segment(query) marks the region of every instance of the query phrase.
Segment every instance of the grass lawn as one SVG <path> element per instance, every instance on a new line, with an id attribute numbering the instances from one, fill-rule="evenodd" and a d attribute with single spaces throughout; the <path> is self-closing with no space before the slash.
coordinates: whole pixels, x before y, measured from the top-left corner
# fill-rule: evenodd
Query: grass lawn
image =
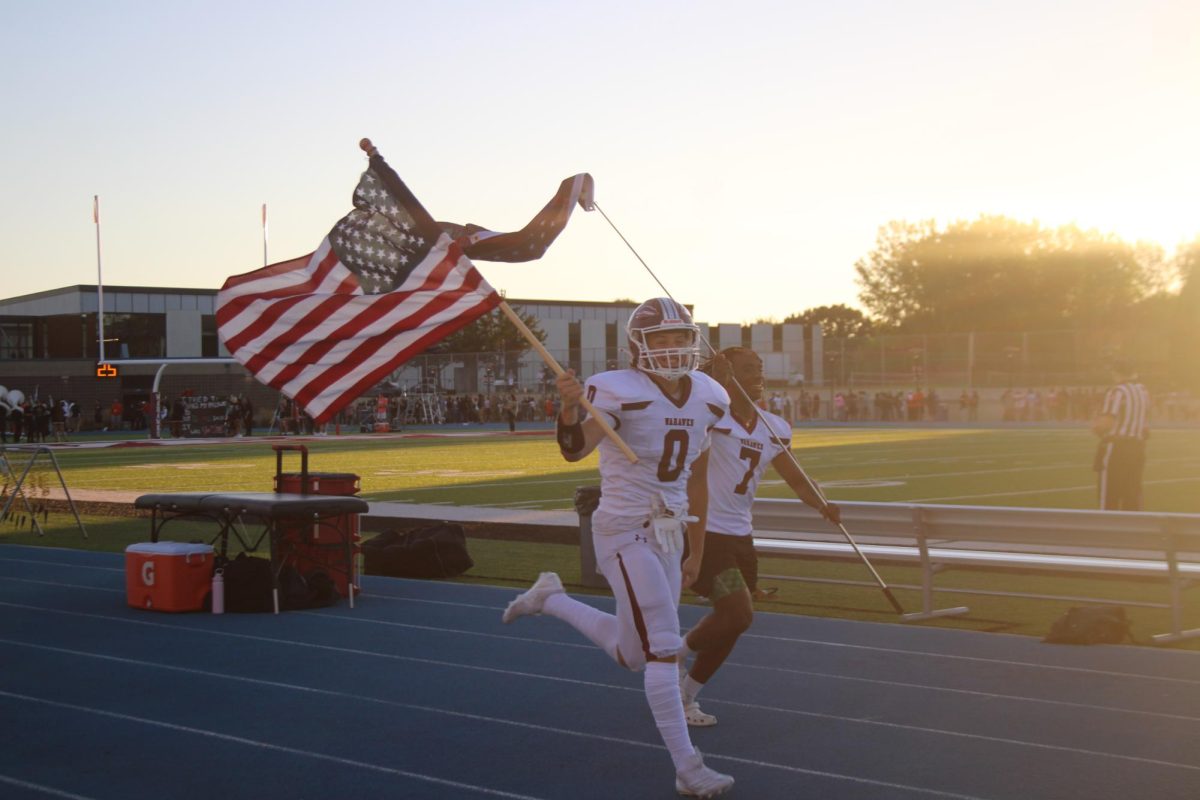
<path id="1" fill-rule="evenodd" d="M 1094 440 L 1083 429 L 960 429 L 928 428 L 797 428 L 794 440 L 796 457 L 834 500 L 913 501 L 981 505 L 1093 508 L 1094 488 L 1090 464 Z M 575 487 L 597 483 L 595 456 L 575 465 L 561 462 L 549 435 L 484 434 L 426 438 L 376 437 L 332 437 L 306 441 L 312 471 L 357 473 L 362 477 L 363 496 L 373 500 L 570 510 Z M 230 443 L 60 450 L 56 453 L 71 490 L 137 493 L 156 491 L 270 491 L 276 456 L 266 440 L 242 440 Z M 1151 443 L 1146 478 L 1147 510 L 1200 513 L 1200 430 L 1157 431 Z M 1089 579 L 1073 576 L 956 570 L 939 578 L 939 586 L 1111 598 L 1117 604 L 1166 600 L 1166 586 L 1157 582 Z M 541 570 L 554 569 L 580 592 L 578 546 L 472 539 L 469 547 L 477 566 L 460 580 L 523 587 Z M 896 618 L 877 588 L 767 579 L 762 583 L 779 587 L 779 594 L 758 606 L 763 610 L 888 622 Z M 939 592 L 938 606 L 970 605 L 970 615 L 919 624 L 1040 636 L 1071 603 Z M 46 522 L 47 537 L 40 538 L 10 520 L 0 523 L 0 542 L 74 547 L 121 552 L 127 544 L 148 539 L 148 521 L 129 517 L 85 516 L 90 539 L 83 541 L 69 513 L 51 512 Z M 761 565 L 762 574 L 870 581 L 860 564 L 768 557 Z M 1167 610 L 1127 606 L 1138 638 L 1169 629 Z M 901 565 L 876 565 L 891 586 L 919 583 L 915 568 Z M 39 464 L 31 473 L 32 491 L 57 484 L 57 479 Z M 1200 593 L 1193 592 L 1184 619 L 1190 626 L 1200 623 Z M 789 497 L 786 487 L 769 476 L 760 496 Z M 920 607 L 918 592 L 896 588 L 897 597 L 909 611 Z M 298 455 L 288 452 L 283 465 L 286 471 L 298 471 Z M 24 455 L 9 451 L 15 470 L 22 470 Z M 1200 651 L 1200 640 L 1174 646 Z M 206 538 L 211 534 L 199 523 L 194 537 Z M 189 532 L 176 527 L 172 538 L 185 538 Z"/>
<path id="2" fill-rule="evenodd" d="M 825 489 L 830 499 L 1066 508 L 1094 508 L 1096 479 L 1090 468 L 1095 441 L 1083 428 L 1032 428 L 1028 429 L 890 428 L 801 428 L 794 431 L 794 452 L 803 466 Z M 574 487 L 597 483 L 596 455 L 574 465 L 562 462 L 548 432 L 514 436 L 500 433 L 414 438 L 391 436 L 307 439 L 312 471 L 356 473 L 362 477 L 362 496 L 372 500 L 562 509 L 571 509 Z M 269 444 L 287 440 L 246 440 L 216 444 L 62 449 L 56 453 L 71 488 L 140 493 L 154 491 L 269 491 L 276 458 Z M 1200 429 L 1158 430 L 1149 446 L 1146 482 L 1146 510 L 1200 513 Z M 789 497 L 787 487 L 770 473 L 759 493 L 765 497 Z M 285 452 L 284 470 L 299 471 L 299 455 Z M 34 482 L 49 483 L 52 477 L 39 467 L 33 474 Z M 26 455 L 9 453 L 18 471 Z"/>

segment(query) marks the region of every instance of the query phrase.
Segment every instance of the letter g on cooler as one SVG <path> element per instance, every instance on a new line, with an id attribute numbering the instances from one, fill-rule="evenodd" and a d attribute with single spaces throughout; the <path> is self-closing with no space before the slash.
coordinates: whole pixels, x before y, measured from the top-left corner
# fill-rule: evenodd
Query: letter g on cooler
<path id="1" fill-rule="evenodd" d="M 144 586 L 153 586 L 155 583 L 155 562 L 148 560 L 141 565 L 141 577 Z"/>

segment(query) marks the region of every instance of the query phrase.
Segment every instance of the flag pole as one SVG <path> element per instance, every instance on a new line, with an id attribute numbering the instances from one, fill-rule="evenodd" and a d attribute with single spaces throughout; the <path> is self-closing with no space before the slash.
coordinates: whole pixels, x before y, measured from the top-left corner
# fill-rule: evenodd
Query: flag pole
<path id="1" fill-rule="evenodd" d="M 105 363 L 104 305 L 103 298 L 103 286 L 101 264 L 101 240 L 98 195 L 94 195 L 93 217 L 96 229 L 97 269 L 98 282 L 97 286 L 98 308 L 98 349 L 99 363 Z"/>
<path id="2" fill-rule="evenodd" d="M 261 211 L 262 225 L 263 251 L 264 255 L 263 261 L 264 267 L 269 265 L 268 256 L 268 239 L 267 216 L 267 204 L 263 202 Z"/>
<path id="3" fill-rule="evenodd" d="M 812 493 L 823 503 L 828 505 L 828 500 L 817 484 L 807 474 L 800 465 L 790 447 L 785 445 L 765 419 L 760 408 L 750 400 L 749 395 L 737 380 L 731 376 L 731 382 L 743 398 L 750 403 L 758 419 L 762 421 L 770 437 L 797 469 Z M 855 541 L 843 523 L 839 521 L 836 526 L 869 572 L 889 603 L 898 615 L 905 616 L 904 610 L 890 588 Z M 636 250 L 599 206 L 595 204 L 596 208 L 668 297 L 674 300 L 673 296 Z M 717 354 L 715 349 L 705 337 L 700 338 L 713 356 Z"/>
<path id="4" fill-rule="evenodd" d="M 513 324 L 522 335 L 534 348 L 542 358 L 545 363 L 560 377 L 567 373 L 528 327 L 520 317 L 503 299 L 499 304 L 499 308 Z M 583 406 L 596 421 L 604 432 L 621 451 L 631 463 L 638 463 L 638 457 L 620 437 L 603 416 L 598 413 L 586 397 L 581 397 L 580 401 Z"/>

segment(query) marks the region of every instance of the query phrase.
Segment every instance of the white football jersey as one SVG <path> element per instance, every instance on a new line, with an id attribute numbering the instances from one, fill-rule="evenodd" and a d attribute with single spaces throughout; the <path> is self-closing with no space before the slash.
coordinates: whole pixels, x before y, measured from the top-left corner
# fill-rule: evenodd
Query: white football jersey
<path id="1" fill-rule="evenodd" d="M 598 445 L 602 492 L 599 505 L 593 517 L 593 531 L 602 534 L 624 533 L 640 526 L 649 518 L 653 503 L 660 493 L 668 506 L 680 509 L 687 508 L 687 485 L 693 462 L 707 448 L 710 430 L 728 414 L 729 399 L 725 390 L 709 376 L 695 371 L 681 379 L 685 385 L 683 400 L 676 402 L 644 373 L 632 368 L 600 373 L 589 378 L 585 385 L 586 395 L 599 414 L 604 414 L 614 429 L 640 460 L 634 465 L 606 435 Z"/>
<path id="2" fill-rule="evenodd" d="M 760 480 L 772 461 L 790 446 L 791 427 L 783 418 L 766 411 L 761 411 L 761 420 L 757 414 L 751 420 L 749 430 L 729 414 L 712 430 L 712 441 L 709 454 L 707 531 L 729 535 L 747 536 L 752 533 L 751 507 Z M 782 447 L 771 437 L 770 430 L 783 443 Z"/>

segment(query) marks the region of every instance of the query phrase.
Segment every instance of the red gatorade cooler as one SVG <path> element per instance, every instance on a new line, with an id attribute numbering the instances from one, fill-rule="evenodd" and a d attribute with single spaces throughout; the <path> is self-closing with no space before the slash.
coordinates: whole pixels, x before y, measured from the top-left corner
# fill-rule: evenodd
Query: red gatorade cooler
<path id="1" fill-rule="evenodd" d="M 171 612 L 198 611 L 203 609 L 206 597 L 211 589 L 213 570 L 213 549 L 210 545 L 160 541 L 155 543 L 139 543 L 126 547 L 126 578 L 127 602 L 132 607 Z"/>

